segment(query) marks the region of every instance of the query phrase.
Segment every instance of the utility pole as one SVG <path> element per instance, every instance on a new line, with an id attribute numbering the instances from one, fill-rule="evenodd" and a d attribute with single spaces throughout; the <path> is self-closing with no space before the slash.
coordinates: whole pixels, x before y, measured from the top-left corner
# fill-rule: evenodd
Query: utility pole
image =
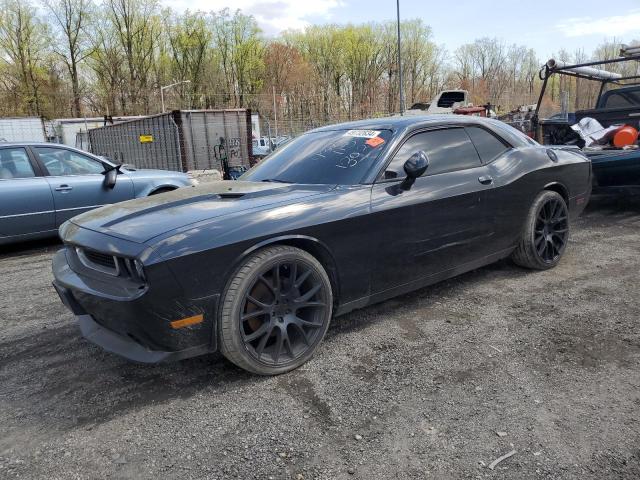
<path id="1" fill-rule="evenodd" d="M 162 113 L 166 112 L 165 111 L 164 96 L 164 90 L 172 87 L 178 85 L 182 84 L 191 83 L 190 80 L 182 80 L 184 81 L 177 82 L 166 86 L 162 86 L 160 87 L 161 99 Z"/>
<path id="2" fill-rule="evenodd" d="M 276 105 L 275 86 L 272 87 L 273 99 L 274 118 L 275 130 L 275 135 L 276 141 L 277 143 L 278 134 L 277 115 Z"/>
<path id="3" fill-rule="evenodd" d="M 400 17 L 400 13 L 399 0 L 397 0 L 397 33 L 398 65 L 399 92 L 400 112 L 401 117 L 404 112 L 404 106 L 403 83 L 403 78 L 401 58 L 401 40 Z"/>

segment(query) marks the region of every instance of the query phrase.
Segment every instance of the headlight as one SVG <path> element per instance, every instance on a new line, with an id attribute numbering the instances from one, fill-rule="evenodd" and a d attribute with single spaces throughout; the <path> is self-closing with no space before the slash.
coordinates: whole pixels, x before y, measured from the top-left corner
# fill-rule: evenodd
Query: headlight
<path id="1" fill-rule="evenodd" d="M 138 260 L 137 259 L 133 261 L 137 275 L 142 281 L 146 280 L 142 263 Z"/>

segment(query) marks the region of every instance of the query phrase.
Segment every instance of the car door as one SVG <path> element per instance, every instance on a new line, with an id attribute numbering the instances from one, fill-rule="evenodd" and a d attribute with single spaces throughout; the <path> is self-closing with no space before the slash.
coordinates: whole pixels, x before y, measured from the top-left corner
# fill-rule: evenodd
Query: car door
<path id="1" fill-rule="evenodd" d="M 133 182 L 125 175 L 119 175 L 114 188 L 105 187 L 103 174 L 105 166 L 102 162 L 91 156 L 60 146 L 38 146 L 32 148 L 45 172 L 54 200 L 56 226 L 60 225 L 70 218 L 93 208 L 134 198 L 134 191 Z"/>
<path id="2" fill-rule="evenodd" d="M 55 229 L 53 197 L 47 181 L 40 174 L 38 166 L 29 155 L 28 151 L 23 147 L 0 147 L 0 241 L 4 238 L 50 231 Z"/>
<path id="3" fill-rule="evenodd" d="M 379 292 L 412 282 L 419 282 L 437 274 L 466 264 L 483 257 L 486 252 L 488 239 L 492 234 L 492 227 L 485 204 L 485 192 L 491 188 L 491 180 L 464 128 L 446 128 L 419 132 L 409 137 L 400 147 L 372 189 L 372 211 L 379 225 L 384 225 L 376 239 L 380 265 L 375 267 L 372 282 L 374 292 Z M 405 177 L 403 169 L 404 162 L 418 151 L 424 151 L 429 159 L 429 166 L 423 176 L 417 179 L 409 190 L 399 189 L 399 180 Z"/>

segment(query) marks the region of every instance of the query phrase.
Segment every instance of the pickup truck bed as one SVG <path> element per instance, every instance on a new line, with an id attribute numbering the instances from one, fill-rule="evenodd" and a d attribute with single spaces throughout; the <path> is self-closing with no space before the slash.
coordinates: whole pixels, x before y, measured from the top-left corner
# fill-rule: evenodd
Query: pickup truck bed
<path id="1" fill-rule="evenodd" d="M 594 189 L 603 188 L 620 188 L 627 191 L 640 187 L 640 149 L 614 149 L 610 143 L 609 148 L 598 150 L 585 147 L 585 141 L 572 130 L 571 126 L 587 117 L 595 119 L 605 128 L 614 125 L 630 125 L 640 130 L 640 74 L 636 67 L 640 59 L 640 54 L 635 47 L 622 46 L 619 57 L 574 64 L 552 59 L 545 63 L 540 71 L 539 76 L 543 82 L 534 113 L 531 118 L 531 135 L 545 145 L 569 145 L 581 147 L 583 153 L 592 161 L 593 181 Z M 554 75 L 565 75 L 599 83 L 599 92 L 593 108 L 552 116 L 547 119 L 540 119 L 539 115 L 549 80 Z M 630 73 L 624 74 L 602 69 L 599 67 L 612 64 L 621 65 L 631 65 Z"/>

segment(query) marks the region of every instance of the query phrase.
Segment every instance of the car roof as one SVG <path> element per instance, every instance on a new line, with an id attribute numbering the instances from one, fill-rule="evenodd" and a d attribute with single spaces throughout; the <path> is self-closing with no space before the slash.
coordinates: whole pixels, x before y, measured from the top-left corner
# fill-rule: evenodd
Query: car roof
<path id="1" fill-rule="evenodd" d="M 354 121 L 335 124 L 317 128 L 311 131 L 326 131 L 348 129 L 378 129 L 401 130 L 411 127 L 420 128 L 420 127 L 433 126 L 440 124 L 447 125 L 455 124 L 490 123 L 492 120 L 481 117 L 464 115 L 446 114 L 416 115 L 395 116 Z"/>
<path id="2" fill-rule="evenodd" d="M 45 142 L 25 141 L 0 141 L 0 147 L 23 146 L 58 146 L 62 147 L 73 148 L 63 144 L 49 143 Z"/>
<path id="3" fill-rule="evenodd" d="M 92 157 L 104 163 L 115 165 L 115 164 L 107 159 L 81 149 L 64 144 L 45 142 L 24 141 L 20 142 L 10 142 L 0 141 L 0 149 L 5 148 L 30 146 L 35 147 L 46 147 L 61 148 L 69 150 L 75 152 Z"/>
<path id="4" fill-rule="evenodd" d="M 451 114 L 432 114 L 430 115 L 413 115 L 397 116 L 363 120 L 342 123 L 324 126 L 310 131 L 315 132 L 358 129 L 367 130 L 391 130 L 395 132 L 404 131 L 411 131 L 422 128 L 438 126 L 465 125 L 482 125 L 504 138 L 514 146 L 521 146 L 537 144 L 522 133 L 505 123 L 494 119 L 476 116 Z"/>
<path id="5" fill-rule="evenodd" d="M 633 83 L 635 84 L 630 84 L 623 86 L 618 87 L 616 88 L 612 88 L 603 92 L 603 96 L 605 93 L 614 92 L 635 91 L 637 91 L 640 87 L 640 83 Z"/>

